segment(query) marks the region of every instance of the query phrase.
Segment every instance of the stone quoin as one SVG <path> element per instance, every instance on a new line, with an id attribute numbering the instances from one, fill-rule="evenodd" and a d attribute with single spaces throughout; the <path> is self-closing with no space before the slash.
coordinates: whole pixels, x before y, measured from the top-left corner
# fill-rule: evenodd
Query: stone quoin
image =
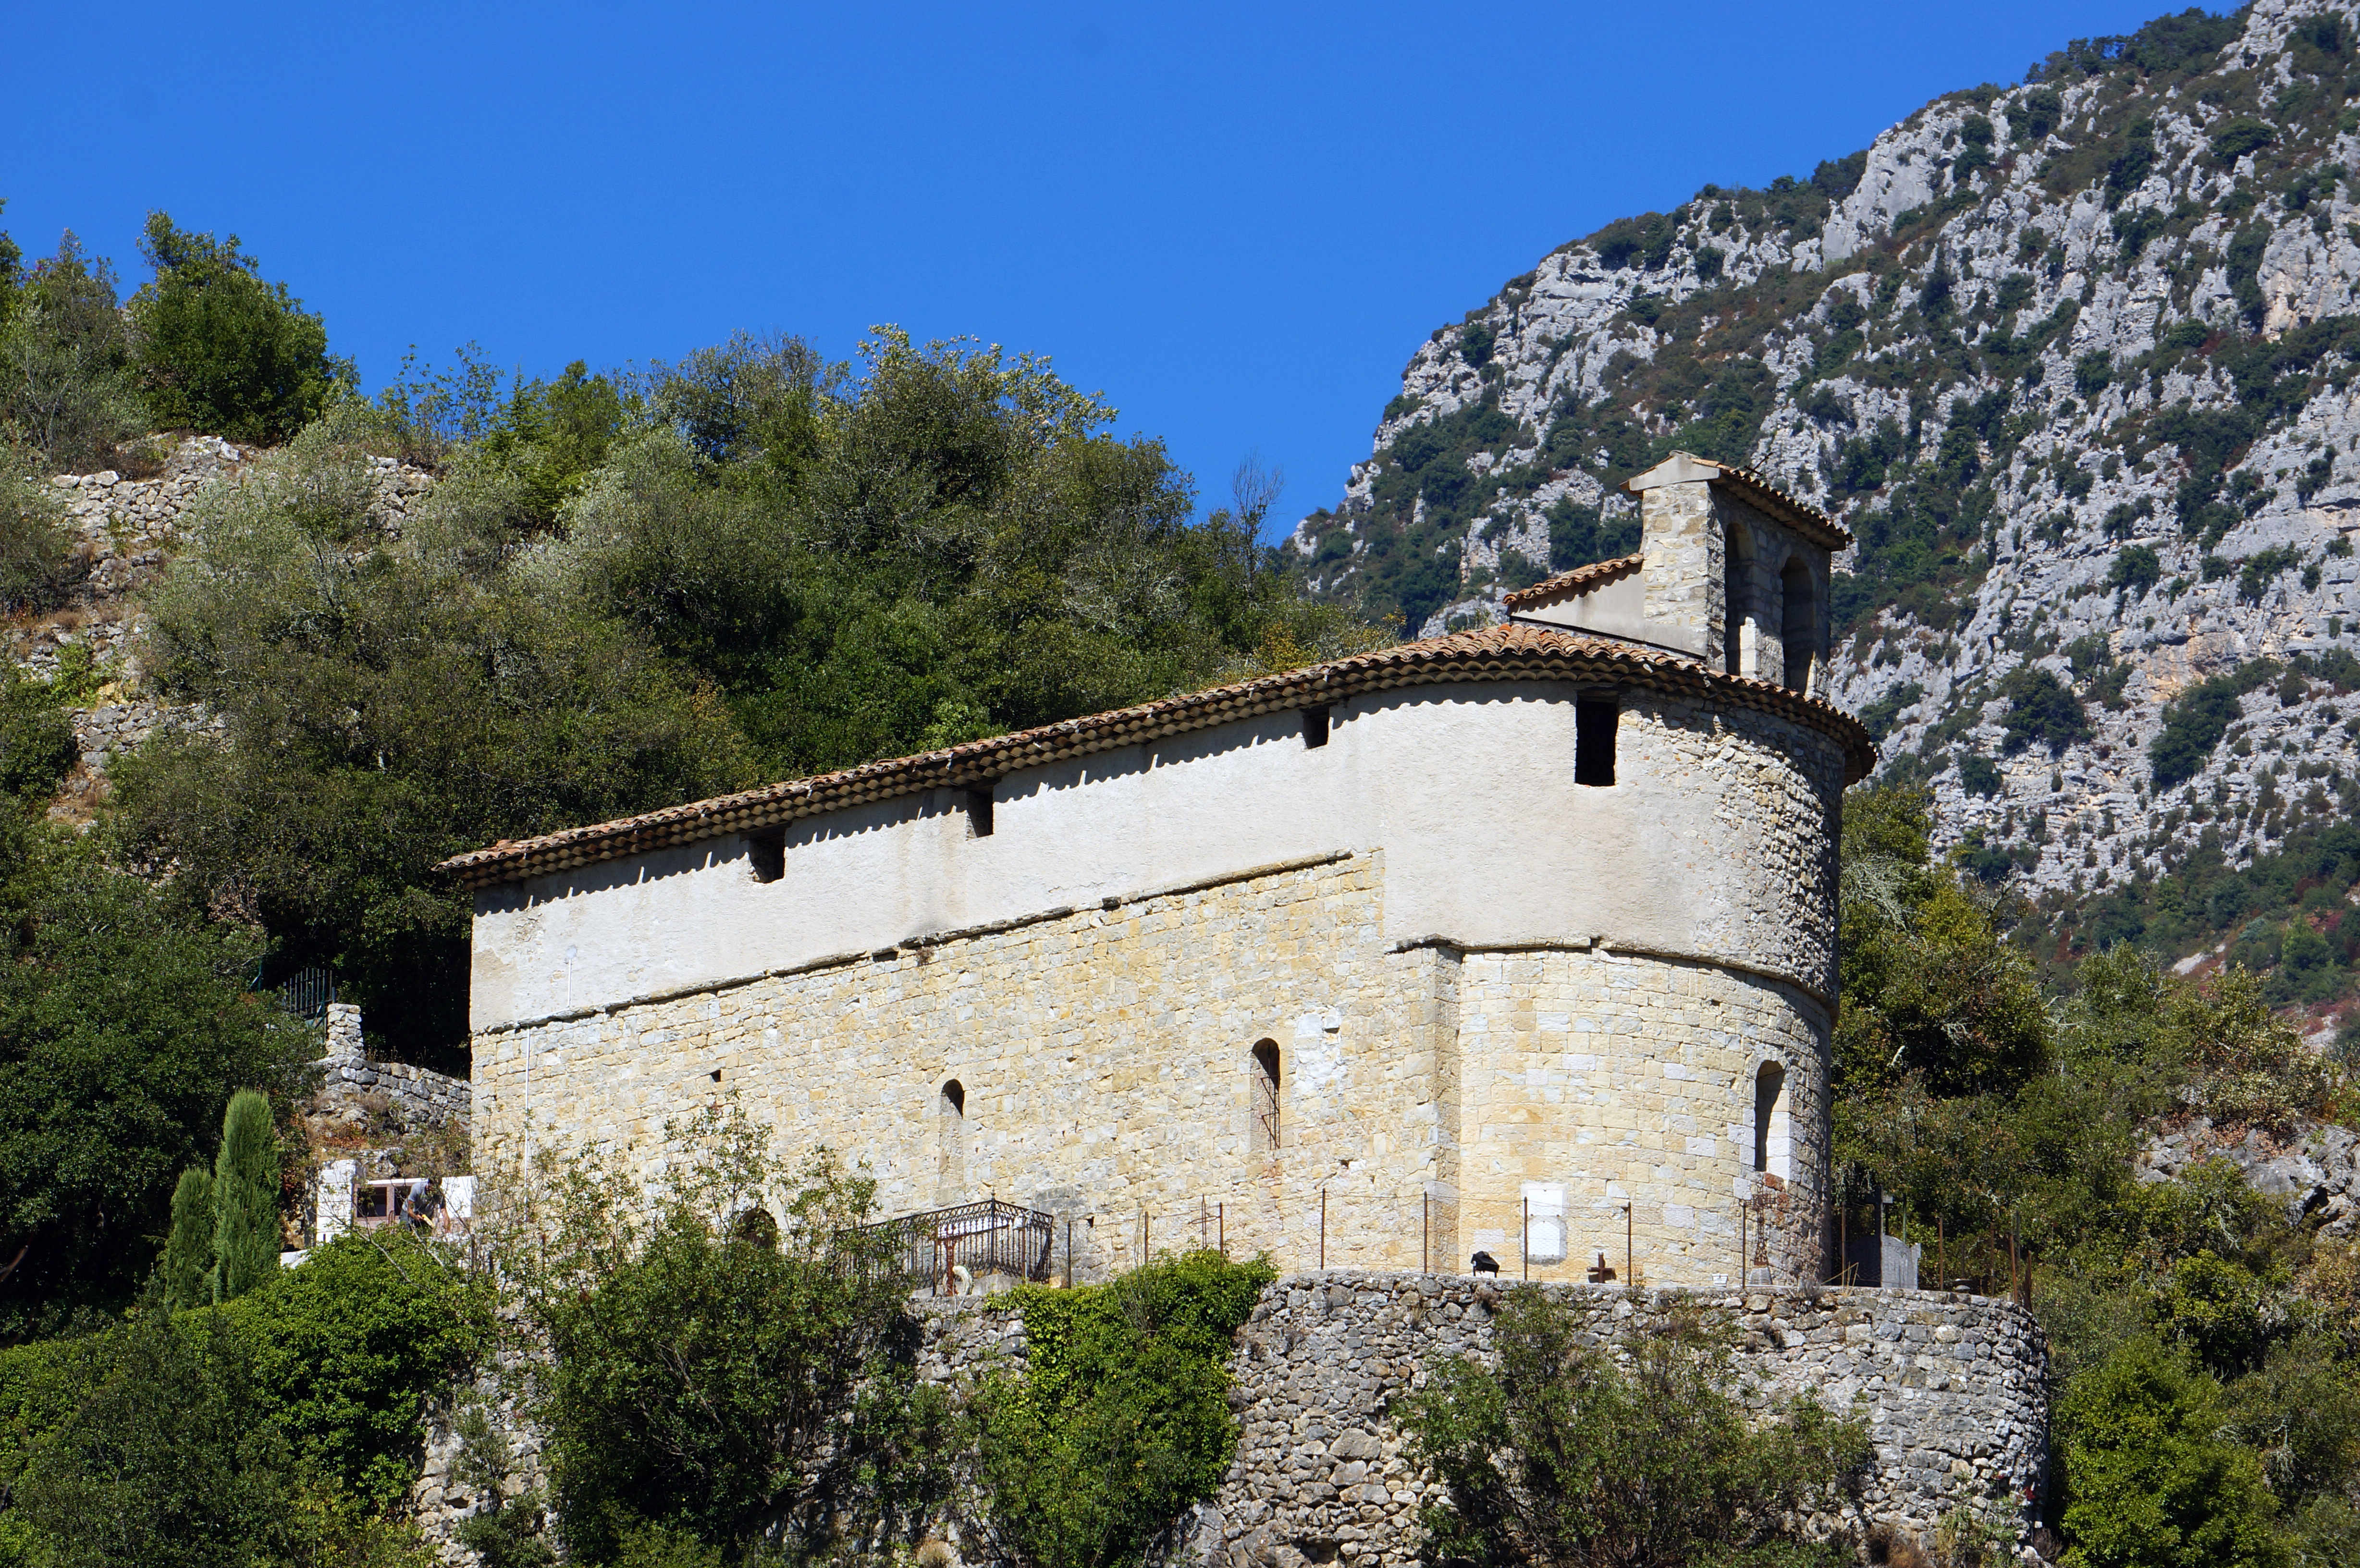
<path id="1" fill-rule="evenodd" d="M 664 1123 L 726 1098 L 770 1127 L 785 1150 L 822 1145 L 870 1170 L 890 1214 L 994 1196 L 1055 1215 L 1055 1269 L 1087 1279 L 1203 1240 L 1301 1268 L 1459 1270 L 1480 1247 L 1511 1278 L 1578 1280 L 1602 1260 L 1627 1282 L 1688 1287 L 1818 1280 L 1828 1258 L 1829 1038 L 1836 983 L 1836 852 L 1842 790 L 1872 764 L 1866 733 L 1824 701 L 1830 555 L 1850 535 L 1750 473 L 1678 454 L 1638 478 L 1643 550 L 1514 594 L 1508 625 L 1406 644 L 1170 700 L 472 853 L 448 863 L 473 891 L 473 1127 L 480 1168 L 591 1144 L 660 1163 Z"/>

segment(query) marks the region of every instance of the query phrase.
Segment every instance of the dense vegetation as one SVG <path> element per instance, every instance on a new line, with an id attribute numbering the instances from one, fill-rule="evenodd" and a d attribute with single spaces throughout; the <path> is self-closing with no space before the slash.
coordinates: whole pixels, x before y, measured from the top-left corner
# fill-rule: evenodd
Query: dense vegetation
<path id="1" fill-rule="evenodd" d="M 2359 1251 L 2256 1193 L 2224 1160 L 2200 1165 L 2181 1182 L 2141 1183 L 2133 1159 L 2154 1119 L 2202 1115 L 2225 1127 L 2290 1130 L 2306 1116 L 2349 1121 L 2355 1093 L 2339 1068 L 2311 1054 L 2267 1006 L 2260 981 L 2237 969 L 2205 985 L 2178 979 L 2126 944 L 2086 957 L 2060 993 L 2009 940 L 2015 909 L 1964 871 L 1930 863 L 1924 797 L 1904 790 L 1861 790 L 1848 803 L 1843 848 L 1844 992 L 1836 1034 L 1836 1150 L 1840 1197 L 1865 1226 L 1875 1193 L 1890 1193 L 1930 1264 L 2005 1291 L 2022 1257 L 2031 1301 L 2048 1331 L 2060 1384 L 2058 1423 L 2061 1481 L 2050 1511 L 2076 1563 L 2343 1562 L 2360 1536 L 2360 1345 L 2349 1333 Z"/>
<path id="2" fill-rule="evenodd" d="M 1511 1568 L 1834 1568 L 1857 1561 L 1858 1544 L 1839 1535 L 1812 1541 L 1806 1517 L 1874 1458 L 1865 1428 L 1804 1399 L 1764 1422 L 1730 1390 L 1729 1339 L 1692 1315 L 1662 1332 L 1631 1337 L 1628 1370 L 1589 1332 L 1580 1315 L 1534 1286 L 1512 1289 L 1493 1322 L 1494 1364 L 1453 1360 L 1435 1368 L 1431 1384 L 1407 1399 L 1398 1414 L 1417 1454 L 1449 1488 L 1424 1519 L 1433 1560 Z"/>
<path id="3" fill-rule="evenodd" d="M 1262 1259 L 1240 1265 L 1206 1250 L 1149 1264 L 1105 1285 L 1062 1290 L 1026 1287 L 1021 1298 L 1029 1356 L 1024 1376 L 991 1376 L 978 1392 L 974 1410 L 978 1474 L 992 1543 L 1011 1561 L 1033 1568 L 1113 1568 L 1171 1550 L 1173 1526 L 1187 1506 L 1216 1495 L 1235 1451 L 1239 1428 L 1228 1403 L 1231 1339 L 1275 1274 Z"/>

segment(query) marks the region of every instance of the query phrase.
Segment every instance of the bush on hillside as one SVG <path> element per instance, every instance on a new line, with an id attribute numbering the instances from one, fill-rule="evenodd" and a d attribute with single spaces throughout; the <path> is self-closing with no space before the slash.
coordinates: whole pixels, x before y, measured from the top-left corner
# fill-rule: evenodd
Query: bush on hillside
<path id="1" fill-rule="evenodd" d="M 340 382 L 350 382 L 351 369 L 331 358 L 322 318 L 304 310 L 284 284 L 264 281 L 257 259 L 241 252 L 236 234 L 224 240 L 179 228 L 162 211 L 148 214 L 141 250 L 156 275 L 130 301 L 140 380 L 153 418 L 163 426 L 190 428 L 243 441 L 278 444 L 322 410 Z"/>
<path id="2" fill-rule="evenodd" d="M 169 875 L 187 894 L 267 928 L 284 964 L 329 964 L 410 1058 L 464 1071 L 451 1051 L 464 1040 L 468 896 L 432 869 L 442 858 L 488 843 L 716 794 L 750 779 L 734 729 L 715 697 L 612 621 L 522 588 L 511 575 L 516 504 L 508 479 L 496 473 L 459 474 L 413 507 L 399 539 L 377 525 L 366 452 L 328 420 L 259 463 L 247 484 L 208 493 L 188 520 L 193 544 L 153 599 L 152 678 L 169 695 L 209 703 L 225 723 L 219 736 L 161 733 L 112 769 L 133 865 Z"/>
<path id="3" fill-rule="evenodd" d="M 845 1173 L 823 1150 L 792 1169 L 770 1159 L 766 1134 L 733 1109 L 666 1129 L 666 1142 L 685 1149 L 650 1207 L 635 1172 L 587 1153 L 555 1167 L 544 1238 L 508 1253 L 532 1333 L 551 1355 L 543 1407 L 561 1532 L 570 1554 L 590 1563 L 609 1563 L 639 1527 L 656 1524 L 740 1558 L 763 1533 L 782 1523 L 814 1539 L 839 1530 L 891 1535 L 942 1497 L 947 1409 L 939 1389 L 917 1385 L 902 1344 L 904 1280 L 890 1258 L 864 1253 L 851 1228 L 869 1217 L 874 1183 Z"/>
<path id="4" fill-rule="evenodd" d="M 11 290 L 0 320 L 0 449 L 10 443 L 31 449 L 46 472 L 84 472 L 108 466 L 115 445 L 148 428 L 130 367 L 130 342 L 118 309 L 115 276 L 105 259 L 89 256 L 69 232 L 55 256 L 39 263 Z M 13 552 L 0 532 L 0 592 L 7 591 Z M 8 452 L 12 470 L 23 460 Z"/>
<path id="5" fill-rule="evenodd" d="M 1854 1561 L 1851 1541 L 1810 1540 L 1803 1521 L 1812 1501 L 1872 1464 L 1874 1454 L 1862 1423 L 1838 1419 L 1807 1397 L 1762 1422 L 1731 1392 L 1726 1340 L 1694 1323 L 1626 1342 L 1627 1371 L 1608 1348 L 1585 1344 L 1587 1321 L 1540 1289 L 1513 1288 L 1493 1322 L 1494 1366 L 1451 1358 L 1428 1368 L 1429 1385 L 1395 1407 L 1418 1460 L 1432 1466 L 1448 1496 L 1424 1514 L 1430 1560 L 1546 1568 L 1830 1568 Z"/>
<path id="6" fill-rule="evenodd" d="M 0 1352 L 0 1554 L 5 1561 L 111 1568 L 179 1563 L 229 1568 L 429 1568 L 434 1557 L 399 1519 L 421 1460 L 423 1407 L 468 1367 L 489 1329 L 487 1295 L 416 1238 L 391 1234 L 342 1238 L 228 1307 L 175 1313 L 150 1303 L 101 1332 Z"/>
<path id="7" fill-rule="evenodd" d="M 2022 664 L 2002 681 L 2000 691 L 2011 702 L 2005 723 L 2004 748 L 2010 756 L 2038 744 L 2054 757 L 2073 744 L 2090 739 L 2092 732 L 2080 697 L 2048 670 Z"/>
<path id="8" fill-rule="evenodd" d="M 167 891 L 106 867 L 96 843 L 16 819 L 0 822 L 0 930 L 7 932 L 0 972 L 0 1261 L 22 1255 L 0 1303 L 0 1340 L 53 1331 L 79 1307 L 122 1307 L 148 1276 L 166 1239 L 171 1194 L 181 1171 L 208 1156 L 232 1091 L 242 1084 L 287 1085 L 317 1052 L 316 1037 L 295 1020 L 247 994 L 242 983 L 258 957 L 258 945 L 242 932 L 209 921 Z"/>
<path id="9" fill-rule="evenodd" d="M 1170 1531 L 1188 1506 L 1216 1494 L 1234 1455 L 1239 1426 L 1227 1403 L 1231 1339 L 1275 1274 L 1265 1259 L 1237 1264 L 1208 1249 L 1152 1263 L 1104 1285 L 1068 1290 L 1026 1289 L 1020 1297 L 1027 1335 L 1028 1373 L 990 1378 L 978 1395 L 978 1476 L 995 1543 L 1014 1561 L 1032 1568 L 1113 1568 L 1170 1543 Z"/>
<path id="10" fill-rule="evenodd" d="M 16 614 L 54 606 L 78 576 L 80 566 L 64 524 L 65 507 L 58 490 L 38 478 L 38 471 L 50 465 L 36 448 L 12 444 L 0 437 L 0 613 Z"/>
<path id="11" fill-rule="evenodd" d="M 2225 1423 L 2217 1385 L 2151 1340 L 2133 1339 L 2070 1388 L 2056 1410 L 2068 1495 L 2061 1519 L 2073 1545 L 2069 1561 L 2080 1568 L 2275 1568 L 2290 1559 L 2273 1524 L 2277 1510 L 2254 1454 L 2218 1435 Z"/>

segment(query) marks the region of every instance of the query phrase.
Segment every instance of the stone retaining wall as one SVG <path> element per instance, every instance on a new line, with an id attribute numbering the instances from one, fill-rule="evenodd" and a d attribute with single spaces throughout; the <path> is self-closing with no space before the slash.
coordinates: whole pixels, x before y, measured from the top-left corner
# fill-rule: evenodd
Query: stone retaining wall
<path id="1" fill-rule="evenodd" d="M 438 1128 L 455 1121 L 464 1129 L 471 1119 L 472 1092 L 470 1082 L 404 1062 L 368 1061 L 364 1051 L 360 1007 L 347 1004 L 332 1004 L 328 1007 L 326 1040 L 320 1103 L 330 1115 L 341 1111 L 365 1126 L 373 1111 L 404 1128 Z M 382 1105 L 370 1103 L 381 1096 Z"/>
<path id="2" fill-rule="evenodd" d="M 1295 1568 L 1306 1562 L 1407 1564 L 1417 1561 L 1417 1513 L 1437 1493 L 1413 1468 L 1386 1411 L 1441 1358 L 1490 1353 L 1491 1314 L 1505 1288 L 1463 1277 L 1329 1270 L 1289 1276 L 1265 1291 L 1230 1361 L 1242 1436 L 1222 1493 L 1188 1532 L 1221 1568 Z M 2047 1443 L 2046 1345 L 2030 1314 L 2006 1302 L 1958 1293 L 1830 1289 L 1703 1295 L 1548 1285 L 1584 1316 L 1601 1343 L 1661 1325 L 1683 1300 L 1737 1327 L 1734 1366 L 1743 1397 L 1757 1409 L 1810 1389 L 1839 1413 L 1858 1406 L 1876 1449 L 1876 1465 L 1845 1522 L 1927 1535 L 1950 1509 L 1968 1504 L 2017 1517 L 2041 1483 Z M 1002 1301 L 973 1300 L 923 1304 L 922 1370 L 937 1380 L 967 1377 L 992 1362 L 1021 1367 L 1024 1354 L 1021 1319 Z"/>
<path id="3" fill-rule="evenodd" d="M 1270 1286 L 1236 1339 L 1230 1401 L 1242 1427 L 1239 1451 L 1219 1495 L 1184 1522 L 1178 1559 L 1218 1568 L 1297 1568 L 1307 1563 L 1402 1566 L 1418 1562 L 1418 1512 L 1439 1495 L 1408 1461 L 1389 1408 L 1445 1357 L 1490 1356 L 1491 1314 L 1508 1287 L 1465 1277 L 1338 1270 L 1295 1274 Z M 1736 1328 L 1734 1370 L 1741 1397 L 1757 1410 L 1810 1390 L 1838 1413 L 1854 1411 L 1868 1423 L 1877 1458 L 1854 1503 L 1825 1522 L 1927 1537 L 1950 1509 L 1968 1505 L 2021 1519 L 2041 1482 L 2048 1446 L 2046 1343 L 2029 1313 L 2005 1301 L 1962 1294 L 1873 1290 L 1764 1290 L 1720 1295 L 1554 1285 L 1542 1287 L 1582 1314 L 1598 1344 L 1661 1327 L 1684 1304 Z M 921 1377 L 963 1387 L 995 1370 L 1023 1371 L 1028 1353 L 1021 1314 L 1008 1296 L 913 1300 Z M 446 1409 L 429 1420 L 426 1468 L 412 1492 L 421 1520 L 451 1564 L 468 1559 L 451 1541 L 459 1522 L 482 1505 L 454 1480 L 458 1446 Z M 540 1477 L 541 1442 L 489 1379 L 464 1396 L 489 1401 L 519 1455 L 511 1492 Z M 943 1530 L 955 1565 L 962 1532 Z"/>

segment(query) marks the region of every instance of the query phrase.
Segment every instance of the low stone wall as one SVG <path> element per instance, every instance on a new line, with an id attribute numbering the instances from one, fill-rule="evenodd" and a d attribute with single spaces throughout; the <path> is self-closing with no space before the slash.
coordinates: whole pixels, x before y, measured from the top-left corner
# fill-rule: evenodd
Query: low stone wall
<path id="1" fill-rule="evenodd" d="M 319 1101 L 323 1110 L 366 1126 L 373 1112 L 398 1127 L 412 1129 L 440 1128 L 455 1121 L 464 1129 L 469 1121 L 473 1094 L 470 1082 L 404 1062 L 368 1061 L 365 1052 L 359 1007 L 345 1004 L 331 1004 L 326 1021 L 326 1044 Z"/>
<path id="2" fill-rule="evenodd" d="M 1241 1426 L 1240 1448 L 1219 1495 L 1183 1523 L 1180 1558 L 1218 1568 L 1297 1568 L 1304 1563 L 1406 1566 L 1418 1562 L 1418 1512 L 1441 1494 L 1410 1462 L 1389 1409 L 1445 1358 L 1491 1356 L 1492 1315 L 1508 1286 L 1452 1276 L 1328 1270 L 1298 1274 L 1273 1283 L 1236 1338 L 1230 1401 Z M 1666 1325 L 1676 1307 L 1694 1307 L 1735 1328 L 1737 1391 L 1757 1410 L 1810 1390 L 1838 1413 L 1856 1410 L 1868 1424 L 1877 1457 L 1855 1500 L 1825 1523 L 1928 1536 L 1951 1509 L 1967 1505 L 2020 1519 L 2042 1477 L 2048 1440 L 2046 1344 L 2030 1313 L 1999 1300 L 1939 1292 L 1823 1289 L 1707 1295 L 1555 1285 L 1540 1287 L 1583 1315 L 1591 1342 L 1608 1345 Z M 914 1300 L 921 1377 L 964 1386 L 994 1370 L 1022 1371 L 1028 1353 L 1021 1314 L 1007 1296 Z M 426 1469 L 413 1493 L 421 1521 L 453 1564 L 468 1558 L 450 1540 L 459 1521 L 481 1505 L 453 1480 L 458 1445 L 446 1410 L 429 1422 Z M 487 1380 L 474 1397 L 491 1400 L 519 1456 L 513 1490 L 539 1475 L 540 1443 Z M 943 1534 L 956 1563 L 961 1532 L 948 1525 Z"/>
<path id="3" fill-rule="evenodd" d="M 1231 1369 L 1242 1436 L 1222 1493 L 1188 1532 L 1224 1568 L 1292 1568 L 1303 1563 L 1408 1564 L 1417 1561 L 1417 1513 L 1438 1494 L 1412 1466 L 1387 1410 L 1441 1358 L 1490 1355 L 1491 1315 L 1506 1287 L 1454 1276 L 1333 1271 L 1294 1275 L 1271 1287 L 1239 1337 Z M 1676 1303 L 1692 1302 L 1738 1331 L 1734 1367 L 1744 1399 L 1757 1408 L 1809 1390 L 1840 1414 L 1858 1405 L 1876 1449 L 1876 1465 L 1844 1522 L 1928 1534 L 1951 1508 L 1969 1504 L 2017 1515 L 2040 1482 L 2047 1448 L 2046 1344 L 2030 1314 L 2003 1301 L 1939 1292 L 1830 1289 L 1694 1296 L 1580 1286 L 1543 1287 L 1583 1314 L 1599 1344 L 1663 1325 Z M 989 1364 L 1021 1366 L 1025 1356 L 1021 1319 L 1001 1301 L 922 1303 L 922 1371 L 938 1380 L 969 1376 Z"/>

